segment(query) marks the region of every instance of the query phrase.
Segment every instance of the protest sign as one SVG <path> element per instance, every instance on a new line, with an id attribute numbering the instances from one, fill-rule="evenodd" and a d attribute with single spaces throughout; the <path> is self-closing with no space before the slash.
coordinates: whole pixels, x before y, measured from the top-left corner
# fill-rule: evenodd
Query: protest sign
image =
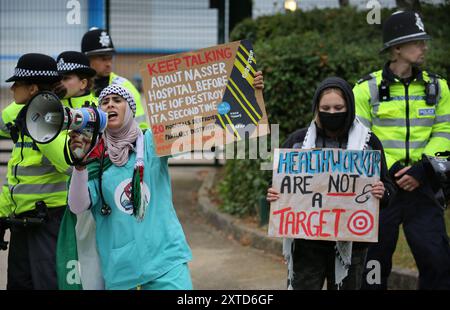
<path id="1" fill-rule="evenodd" d="M 251 138 L 267 134 L 267 118 L 261 90 L 255 90 L 253 83 L 256 69 L 256 61 L 250 41 L 244 40 L 190 52 L 150 59 L 141 63 L 141 72 L 149 117 L 158 156 L 170 155 L 193 150 L 208 150 L 212 147 L 244 139 L 246 131 Z"/>
<path id="2" fill-rule="evenodd" d="M 280 198 L 276 201 L 271 203 L 269 226 L 269 236 L 319 240 L 344 241 L 377 242 L 378 236 L 378 225 L 379 201 L 371 195 L 372 184 L 380 179 L 381 155 L 379 151 L 367 150 L 357 150 L 329 149 L 325 148 L 308 150 L 294 149 L 275 149 L 274 155 L 273 178 L 273 186 L 280 194 Z"/>

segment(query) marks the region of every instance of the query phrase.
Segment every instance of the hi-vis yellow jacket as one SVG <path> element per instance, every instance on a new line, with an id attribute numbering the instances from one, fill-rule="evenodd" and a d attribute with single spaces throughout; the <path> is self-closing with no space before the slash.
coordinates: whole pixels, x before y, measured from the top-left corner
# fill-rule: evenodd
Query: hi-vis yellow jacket
<path id="1" fill-rule="evenodd" d="M 445 80 L 425 71 L 414 70 L 414 78 L 408 83 L 402 83 L 386 65 L 383 70 L 375 72 L 360 80 L 353 89 L 356 105 L 356 113 L 360 120 L 373 131 L 382 142 L 386 157 L 388 168 L 398 161 L 401 165 L 406 166 L 417 163 L 423 154 L 434 156 L 436 152 L 450 150 L 450 98 L 448 86 Z M 437 99 L 435 104 L 426 104 L 426 84 L 434 84 L 437 88 Z M 388 94 L 379 87 L 383 80 L 384 85 L 388 84 Z"/>
<path id="2" fill-rule="evenodd" d="M 19 214 L 33 210 L 36 202 L 41 200 L 45 202 L 49 208 L 66 205 L 67 195 L 66 183 L 71 170 L 69 166 L 65 161 L 63 151 L 67 132 L 63 131 L 58 137 L 48 144 L 35 144 L 29 136 L 23 136 L 19 131 L 17 141 L 14 143 L 10 159 L 8 162 L 8 169 L 6 179 L 2 188 L 2 192 L 0 196 L 0 217 L 7 216 L 12 213 Z M 7 137 L 12 137 L 8 127 L 12 125 L 24 105 L 18 105 L 14 102 L 7 107 L 2 112 L 0 124 L 0 135 Z"/>
<path id="3" fill-rule="evenodd" d="M 77 109 L 84 107 L 86 103 L 89 103 L 89 105 L 92 103 L 97 106 L 97 99 L 92 93 L 88 93 L 88 94 L 80 96 L 63 99 L 60 101 L 64 104 L 63 105 L 70 108 Z"/>
<path id="4" fill-rule="evenodd" d="M 71 171 L 71 169 L 65 160 L 63 151 L 65 143 L 67 132 L 62 132 L 56 139 L 47 144 L 35 144 L 30 137 L 25 136 L 22 138 L 20 132 L 17 142 L 14 144 L 8 166 L 7 175 L 0 194 L 0 217 L 7 216 L 12 213 L 18 214 L 35 209 L 35 202 L 41 200 L 45 202 L 49 208 L 66 205 L 67 197 L 67 190 L 66 183 Z M 0 119 L 0 135 L 6 137 L 10 138 L 11 134 L 9 128 L 13 125 L 15 120 L 24 106 L 13 102 L 2 111 Z M 85 105 L 85 102 L 90 102 L 97 103 L 96 98 L 90 94 L 61 100 L 64 105 L 73 108 L 79 108 Z"/>

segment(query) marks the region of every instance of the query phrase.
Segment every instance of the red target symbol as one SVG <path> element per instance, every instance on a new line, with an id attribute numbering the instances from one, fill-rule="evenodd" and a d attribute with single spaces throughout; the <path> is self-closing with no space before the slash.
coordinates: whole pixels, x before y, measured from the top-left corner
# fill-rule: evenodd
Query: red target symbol
<path id="1" fill-rule="evenodd" d="M 374 219 L 372 215 L 367 211 L 363 210 L 356 212 L 352 214 L 348 221 L 347 227 L 351 233 L 352 233 L 359 236 L 364 235 L 371 231 L 374 225 Z"/>

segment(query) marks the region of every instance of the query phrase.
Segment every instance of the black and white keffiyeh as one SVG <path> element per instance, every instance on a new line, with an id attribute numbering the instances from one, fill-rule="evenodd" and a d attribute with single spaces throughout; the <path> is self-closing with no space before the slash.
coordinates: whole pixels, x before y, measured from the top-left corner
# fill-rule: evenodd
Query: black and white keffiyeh
<path id="1" fill-rule="evenodd" d="M 124 98 L 128 103 L 133 113 L 133 117 L 135 116 L 136 112 L 136 104 L 134 99 L 132 95 L 128 90 L 121 86 L 116 84 L 112 84 L 103 89 L 99 96 L 98 101 L 100 105 L 104 97 L 105 97 L 112 94 L 116 94 Z"/>

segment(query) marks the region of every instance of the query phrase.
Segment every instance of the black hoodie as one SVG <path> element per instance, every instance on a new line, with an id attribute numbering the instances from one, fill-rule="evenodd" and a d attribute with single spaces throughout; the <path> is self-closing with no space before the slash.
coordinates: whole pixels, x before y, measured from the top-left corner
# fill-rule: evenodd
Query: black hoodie
<path id="1" fill-rule="evenodd" d="M 347 106 L 347 116 L 345 122 L 343 140 L 347 141 L 349 129 L 352 125 L 355 118 L 355 101 L 352 89 L 348 82 L 338 77 L 330 77 L 321 82 L 315 92 L 312 102 L 312 110 L 314 114 L 318 107 L 320 95 L 325 89 L 332 88 L 339 88 L 343 92 Z M 373 132 L 367 145 L 374 150 L 380 150 L 382 159 L 380 177 L 384 184 L 386 189 L 384 197 L 380 200 L 380 207 L 383 208 L 387 206 L 390 199 L 396 191 L 396 188 L 389 175 L 385 160 L 384 151 L 381 142 Z M 303 143 L 308 128 L 302 128 L 290 134 L 287 140 L 283 143 L 282 148 L 300 148 Z M 320 134 L 325 134 L 318 127 L 318 139 Z M 325 148 L 328 145 L 324 145 Z"/>
<path id="2" fill-rule="evenodd" d="M 313 115 L 318 107 L 320 95 L 325 89 L 332 88 L 338 88 L 342 90 L 347 104 L 347 116 L 345 122 L 345 132 L 343 139 L 347 141 L 349 129 L 352 125 L 355 118 L 355 101 L 351 86 L 343 79 L 336 77 L 330 77 L 321 82 L 315 92 L 312 103 Z M 381 142 L 379 140 L 373 132 L 367 145 L 374 150 L 380 150 L 382 159 L 381 164 L 380 178 L 386 189 L 383 197 L 380 201 L 380 208 L 387 207 L 390 200 L 393 196 L 395 194 L 396 188 L 389 175 Z M 281 148 L 300 148 L 303 143 L 308 128 L 302 128 L 292 133 L 284 143 Z M 330 241 L 296 239 L 296 241 L 305 244 L 316 247 L 334 249 L 335 241 Z M 370 243 L 362 242 L 353 242 L 353 250 L 367 248 Z M 322 131 L 318 127 L 318 135 Z"/>
<path id="3" fill-rule="evenodd" d="M 353 92 L 351 87 L 348 82 L 341 78 L 337 77 L 330 77 L 322 81 L 317 88 L 313 97 L 312 104 L 312 108 L 313 116 L 317 112 L 321 95 L 324 90 L 331 88 L 337 88 L 341 90 L 345 98 L 344 97 L 347 107 L 347 113 L 343 132 L 346 134 L 349 130 L 352 125 L 355 118 L 355 101 Z"/>

